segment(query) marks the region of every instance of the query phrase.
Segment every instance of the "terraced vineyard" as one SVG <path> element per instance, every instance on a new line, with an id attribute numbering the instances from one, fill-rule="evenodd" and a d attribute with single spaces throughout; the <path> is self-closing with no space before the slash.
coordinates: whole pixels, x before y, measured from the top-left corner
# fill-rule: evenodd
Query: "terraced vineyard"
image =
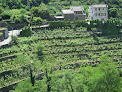
<path id="1" fill-rule="evenodd" d="M 101 55 L 107 54 L 112 60 L 116 62 L 117 66 L 120 67 L 122 66 L 122 35 L 118 36 L 108 37 L 107 36 L 103 37 L 104 36 L 98 37 L 94 37 L 93 34 L 89 34 L 92 32 L 88 32 L 86 28 L 82 27 L 79 27 L 74 30 L 69 27 L 65 27 L 67 28 L 51 29 L 34 29 L 31 37 L 18 37 L 17 40 L 17 44 L 11 43 L 10 45 L 6 46 L 0 48 L 0 88 L 7 86 L 13 83 L 17 82 L 30 76 L 30 72 L 29 67 L 31 65 L 33 69 L 33 75 L 37 75 L 42 72 L 45 66 L 44 62 L 51 61 L 49 66 L 53 65 L 56 69 L 54 69 L 55 71 L 61 68 L 62 69 L 71 69 L 74 64 L 78 63 L 82 64 L 86 66 L 88 65 L 95 66 L 99 64 L 99 59 Z M 44 55 L 38 56 L 37 51 L 37 46 L 39 45 L 43 46 L 43 54 Z M 56 62 L 51 62 L 54 61 Z"/>

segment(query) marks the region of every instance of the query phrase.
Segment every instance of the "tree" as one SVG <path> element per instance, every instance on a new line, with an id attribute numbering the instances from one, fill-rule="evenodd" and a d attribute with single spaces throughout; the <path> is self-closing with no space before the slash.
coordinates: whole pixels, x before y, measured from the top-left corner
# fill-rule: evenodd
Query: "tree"
<path id="1" fill-rule="evenodd" d="M 34 16 L 35 17 L 40 17 L 44 19 L 49 18 L 49 11 L 47 7 L 44 3 L 41 3 L 39 7 L 32 7 L 30 11 Z"/>
<path id="2" fill-rule="evenodd" d="M 111 17 L 116 18 L 118 14 L 117 12 L 117 8 L 110 8 L 109 11 L 109 17 Z"/>
<path id="3" fill-rule="evenodd" d="M 65 71 L 61 73 L 63 74 L 57 74 L 61 71 L 59 70 L 57 71 L 55 77 L 53 74 L 51 81 L 51 91 L 54 92 L 74 92 L 75 88 L 74 90 L 74 85 L 72 81 L 73 81 L 73 77 L 76 77 L 74 76 L 73 76 L 72 72 L 68 70 L 65 72 Z M 56 76 L 57 75 L 59 76 Z M 75 85 L 76 85 L 76 84 L 75 83 Z"/>
<path id="4" fill-rule="evenodd" d="M 46 7 L 48 6 L 43 3 L 41 3 L 39 7 L 40 7 L 39 14 L 41 14 L 40 17 L 43 18 L 49 18 L 49 9 Z"/>
<path id="5" fill-rule="evenodd" d="M 39 7 L 32 7 L 30 11 L 32 15 L 33 14 L 35 17 L 39 17 L 39 12 L 38 14 Z"/>
<path id="6" fill-rule="evenodd" d="M 51 83 L 50 82 L 52 78 L 51 78 L 50 74 L 51 74 L 53 70 L 52 70 L 55 64 L 56 60 L 52 57 L 44 57 L 44 60 L 42 64 L 44 66 L 43 71 L 44 72 L 46 81 L 45 80 L 47 87 L 46 86 L 47 92 L 50 92 L 51 90 Z"/>
<path id="7" fill-rule="evenodd" d="M 96 69 L 92 70 L 92 76 L 89 76 L 88 80 L 89 92 L 101 92 L 99 91 L 104 92 L 121 92 L 120 85 L 120 81 L 119 72 L 118 72 L 116 64 L 112 61 L 111 62 L 110 58 L 105 55 L 106 56 L 102 56 L 100 59 L 101 63 Z"/>

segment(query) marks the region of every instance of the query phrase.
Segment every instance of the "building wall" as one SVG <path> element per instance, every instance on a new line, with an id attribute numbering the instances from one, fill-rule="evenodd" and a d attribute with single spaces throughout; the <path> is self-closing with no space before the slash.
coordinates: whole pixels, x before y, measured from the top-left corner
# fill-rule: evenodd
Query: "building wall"
<path id="1" fill-rule="evenodd" d="M 86 19 L 86 15 L 84 14 L 75 14 L 74 17 L 75 20 L 85 20 Z"/>
<path id="2" fill-rule="evenodd" d="M 67 22 L 70 18 L 70 21 L 73 21 L 74 19 L 74 14 L 63 14 L 64 16 L 64 18 Z"/>
<path id="3" fill-rule="evenodd" d="M 101 19 L 107 20 L 108 18 L 108 8 L 106 7 L 102 8 L 98 7 L 98 8 L 93 7 L 89 7 L 89 16 L 88 16 L 90 20 L 95 20 L 96 19 L 103 20 Z"/>

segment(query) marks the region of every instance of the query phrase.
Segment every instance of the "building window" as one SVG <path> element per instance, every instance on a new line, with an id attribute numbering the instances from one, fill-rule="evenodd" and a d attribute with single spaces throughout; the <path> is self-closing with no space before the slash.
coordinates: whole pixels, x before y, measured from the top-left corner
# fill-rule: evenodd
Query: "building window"
<path id="1" fill-rule="evenodd" d="M 100 12 L 99 15 L 100 17 Z"/>
<path id="2" fill-rule="evenodd" d="M 97 11 L 97 8 L 94 9 Z"/>
<path id="3" fill-rule="evenodd" d="M 105 15 L 106 17 L 106 12 Z"/>
<path id="4" fill-rule="evenodd" d="M 97 16 L 97 13 L 94 15 Z"/>
<path id="5" fill-rule="evenodd" d="M 102 12 L 101 15 L 102 16 L 103 16 Z"/>
<path id="6" fill-rule="evenodd" d="M 99 10 L 100 12 L 100 7 Z"/>
<path id="7" fill-rule="evenodd" d="M 104 8 L 103 9 L 104 11 Z"/>

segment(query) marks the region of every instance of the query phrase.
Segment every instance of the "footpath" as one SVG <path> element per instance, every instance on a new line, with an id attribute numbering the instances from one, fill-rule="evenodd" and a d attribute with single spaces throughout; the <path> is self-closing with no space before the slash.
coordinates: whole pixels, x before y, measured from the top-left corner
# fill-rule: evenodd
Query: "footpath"
<path id="1" fill-rule="evenodd" d="M 12 38 L 11 37 L 12 35 L 15 36 L 19 35 L 21 30 L 14 30 L 12 31 L 13 30 L 9 31 L 8 36 L 9 34 L 9 37 L 3 41 L 1 43 L 0 41 L 0 46 L 6 45 L 10 43 L 11 43 Z"/>

